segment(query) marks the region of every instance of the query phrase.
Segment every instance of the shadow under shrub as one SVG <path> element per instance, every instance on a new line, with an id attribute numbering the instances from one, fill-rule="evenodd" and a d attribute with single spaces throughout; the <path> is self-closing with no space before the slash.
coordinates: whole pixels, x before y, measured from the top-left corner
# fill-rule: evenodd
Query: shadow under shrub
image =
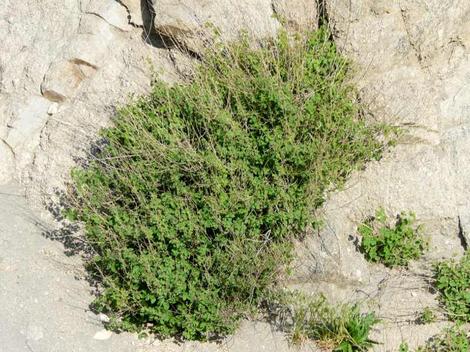
<path id="1" fill-rule="evenodd" d="M 129 330 L 145 329 L 163 336 L 179 336 L 186 339 L 207 339 L 232 332 L 240 318 L 257 308 L 291 258 L 291 239 L 313 224 L 312 210 L 323 203 L 326 191 L 340 185 L 352 170 L 362 167 L 367 160 L 379 156 L 381 146 L 377 139 L 380 128 L 366 125 L 351 98 L 351 89 L 345 81 L 349 65 L 338 53 L 326 30 L 322 29 L 305 37 L 289 38 L 284 34 L 256 49 L 246 40 L 207 52 L 191 82 L 172 86 L 156 81 L 151 93 L 119 111 L 113 127 L 102 132 L 107 142 L 87 168 L 73 171 L 72 205 L 68 215 L 84 224 L 87 239 L 97 254 L 88 266 L 101 280 L 103 289 L 93 306 L 113 316 L 111 327 Z"/>

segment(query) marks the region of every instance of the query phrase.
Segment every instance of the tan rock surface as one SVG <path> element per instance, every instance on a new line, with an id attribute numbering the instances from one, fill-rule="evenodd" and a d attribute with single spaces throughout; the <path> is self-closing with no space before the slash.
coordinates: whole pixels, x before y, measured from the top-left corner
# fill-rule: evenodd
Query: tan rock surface
<path id="1" fill-rule="evenodd" d="M 435 296 L 429 292 L 429 265 L 433 260 L 463 253 L 459 236 L 459 221 L 468 228 L 470 209 L 470 28 L 470 3 L 465 0 L 327 0 L 323 2 L 338 46 L 358 67 L 355 79 L 361 98 L 375 119 L 402 127 L 405 133 L 396 147 L 387 152 L 381 161 L 371 163 L 365 170 L 354 175 L 343 190 L 333 193 L 322 211 L 326 220 L 325 228 L 299 245 L 298 267 L 292 285 L 312 292 L 322 290 L 337 301 L 357 299 L 370 303 L 384 319 L 384 324 L 374 335 L 385 344 L 377 346 L 377 351 L 395 350 L 401 339 L 409 339 L 411 347 L 420 343 L 440 330 L 440 325 L 421 327 L 412 322 L 418 311 L 426 306 L 437 306 Z M 192 0 L 66 0 L 59 2 L 46 0 L 3 1 L 0 8 L 0 184 L 16 179 L 27 186 L 31 198 L 50 201 L 57 189 L 62 188 L 78 158 L 88 155 L 90 143 L 95 140 L 99 129 L 109 124 L 116 107 L 126 102 L 130 94 L 141 94 L 149 89 L 152 70 L 169 83 L 179 80 L 194 59 L 186 56 L 188 49 L 196 53 L 213 38 L 213 29 L 207 29 L 208 22 L 218 28 L 222 40 L 233 40 L 243 28 L 259 39 L 275 34 L 284 19 L 291 29 L 317 24 L 317 3 L 301 0 L 196 1 Z M 357 223 L 383 205 L 391 213 L 412 209 L 424 224 L 431 243 L 431 251 L 423 261 L 414 264 L 408 273 L 367 264 L 354 245 Z M 233 351 L 244 351 L 261 346 L 287 348 L 281 334 L 270 335 L 270 327 L 262 326 L 261 330 L 244 330 L 234 338 Z M 32 341 L 45 341 L 45 331 L 34 324 L 23 328 Z M 155 31 L 173 37 L 179 48 L 165 49 Z M 159 344 L 169 351 L 180 348 L 167 342 Z M 2 205 L 6 210 L 12 201 L 8 197 Z M 32 259 L 38 248 L 33 246 L 29 249 Z M 257 336 L 266 337 L 258 345 Z M 24 226 L 21 232 L 34 231 Z"/>
<path id="2" fill-rule="evenodd" d="M 402 128 L 403 134 L 396 147 L 385 153 L 382 161 L 369 163 L 365 171 L 354 174 L 343 190 L 333 193 L 323 209 L 326 225 L 318 234 L 299 245 L 298 278 L 295 284 L 308 290 L 323 290 L 331 297 L 340 300 L 361 300 L 369 303 L 384 319 L 382 327 L 374 336 L 385 345 L 375 347 L 377 351 L 395 351 L 402 340 L 408 340 L 412 349 L 439 331 L 437 325 L 421 326 L 414 324 L 418 312 L 428 306 L 437 308 L 436 296 L 430 293 L 429 286 L 432 280 L 431 263 L 437 259 L 461 255 L 464 251 L 459 234 L 459 216 L 470 213 L 469 191 L 470 149 L 470 42 L 470 3 L 466 1 L 416 1 L 332 0 L 325 2 L 334 37 L 341 51 L 355 62 L 357 67 L 355 82 L 359 86 L 361 98 L 374 118 Z M 357 225 L 365 218 L 372 215 L 378 207 L 385 207 L 392 215 L 404 210 L 414 211 L 425 229 L 425 234 L 431 244 L 430 252 L 408 272 L 386 269 L 378 265 L 369 265 L 357 251 Z"/>

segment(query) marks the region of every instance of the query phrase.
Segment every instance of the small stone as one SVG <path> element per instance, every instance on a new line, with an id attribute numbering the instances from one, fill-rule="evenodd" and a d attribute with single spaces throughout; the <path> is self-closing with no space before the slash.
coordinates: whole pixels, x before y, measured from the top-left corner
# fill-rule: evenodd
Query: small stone
<path id="1" fill-rule="evenodd" d="M 59 104 L 54 102 L 54 103 L 51 104 L 47 112 L 49 116 L 50 115 L 53 115 L 57 113 L 59 109 Z"/>
<path id="2" fill-rule="evenodd" d="M 106 314 L 100 313 L 98 316 L 100 321 L 106 323 L 107 323 L 111 320 L 110 319 Z"/>
<path id="3" fill-rule="evenodd" d="M 98 331 L 93 337 L 93 339 L 98 340 L 107 340 L 112 336 L 112 332 L 105 329 Z"/>
<path id="4" fill-rule="evenodd" d="M 411 295 L 412 297 L 416 297 L 417 295 L 418 294 L 414 291 L 411 291 Z"/>

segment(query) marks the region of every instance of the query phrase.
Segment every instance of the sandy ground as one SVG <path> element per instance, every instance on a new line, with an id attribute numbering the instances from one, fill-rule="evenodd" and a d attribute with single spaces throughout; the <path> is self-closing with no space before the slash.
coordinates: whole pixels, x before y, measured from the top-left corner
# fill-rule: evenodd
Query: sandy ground
<path id="1" fill-rule="evenodd" d="M 4 185 L 0 190 L 0 297 L 0 348 L 1 352 L 42 351 L 135 351 L 140 343 L 130 336 L 114 335 L 106 340 L 94 339 L 95 334 L 103 329 L 100 319 L 87 309 L 91 300 L 90 289 L 85 281 L 75 279 L 80 273 L 79 257 L 66 257 L 61 244 L 47 239 L 41 235 L 46 228 L 39 218 L 32 212 L 18 187 Z"/>

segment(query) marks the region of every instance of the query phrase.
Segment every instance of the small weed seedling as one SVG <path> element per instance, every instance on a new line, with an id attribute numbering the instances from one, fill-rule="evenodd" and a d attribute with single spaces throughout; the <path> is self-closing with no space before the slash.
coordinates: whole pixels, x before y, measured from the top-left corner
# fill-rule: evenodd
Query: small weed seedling
<path id="1" fill-rule="evenodd" d="M 410 352 L 409 346 L 408 343 L 404 342 L 402 342 L 399 347 L 399 352 Z"/>
<path id="2" fill-rule="evenodd" d="M 368 261 L 383 263 L 386 267 L 407 266 L 410 260 L 417 259 L 422 255 L 427 247 L 427 244 L 420 234 L 421 230 L 421 226 L 415 226 L 415 215 L 412 213 L 406 213 L 402 212 L 398 217 L 395 225 L 391 226 L 383 209 L 378 209 L 376 213 L 375 217 L 367 220 L 358 227 L 358 231 L 362 238 L 361 249 Z"/>
<path id="3" fill-rule="evenodd" d="M 426 306 L 419 316 L 418 321 L 421 324 L 428 324 L 436 321 L 436 316 L 432 309 Z"/>

